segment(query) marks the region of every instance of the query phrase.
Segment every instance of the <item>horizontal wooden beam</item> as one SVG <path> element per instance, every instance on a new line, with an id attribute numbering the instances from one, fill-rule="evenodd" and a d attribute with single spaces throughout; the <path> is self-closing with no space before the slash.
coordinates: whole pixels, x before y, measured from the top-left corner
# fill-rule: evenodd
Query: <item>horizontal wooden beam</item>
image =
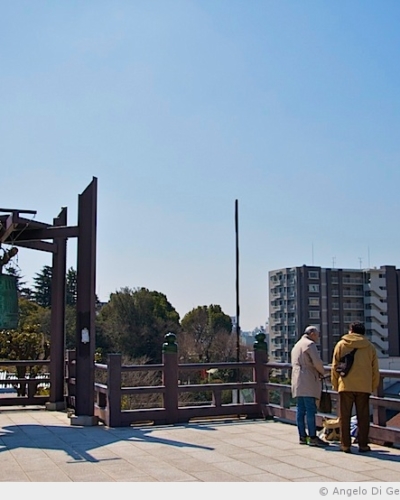
<path id="1" fill-rule="evenodd" d="M 23 231 L 15 237 L 15 243 L 22 241 L 34 241 L 50 239 L 65 238 L 78 237 L 79 233 L 79 229 L 78 226 L 57 226 L 55 227 L 51 226 L 43 229 L 27 229 Z"/>
<path id="2" fill-rule="evenodd" d="M 13 213 L 18 213 L 16 214 L 22 213 L 35 215 L 38 212 L 34 210 L 16 209 L 0 208 L 0 212 Z"/>
<path id="3" fill-rule="evenodd" d="M 57 252 L 57 245 L 54 243 L 52 243 L 44 241 L 32 241 L 30 242 L 20 242 L 16 243 L 14 242 L 15 246 L 37 250 L 46 252 L 55 253 Z"/>
<path id="4" fill-rule="evenodd" d="M 29 219 L 13 214 L 13 221 L 20 226 L 24 226 L 27 228 L 32 229 L 47 228 L 51 226 L 51 224 L 43 222 L 38 221 L 33 219 Z"/>

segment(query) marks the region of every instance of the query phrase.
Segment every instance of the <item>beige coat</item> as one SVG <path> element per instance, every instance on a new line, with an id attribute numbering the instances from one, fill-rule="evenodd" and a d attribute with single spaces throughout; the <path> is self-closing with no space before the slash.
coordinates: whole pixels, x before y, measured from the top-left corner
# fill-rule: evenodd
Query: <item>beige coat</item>
<path id="1" fill-rule="evenodd" d="M 324 367 L 316 345 L 307 335 L 303 335 L 293 348 L 291 353 L 292 373 L 291 384 L 293 397 L 305 396 L 312 397 L 319 399 L 321 394 L 321 383 L 320 376 L 324 376 Z"/>
<path id="2" fill-rule="evenodd" d="M 371 343 L 364 335 L 353 333 L 348 333 L 337 343 L 334 350 L 332 363 L 331 378 L 333 389 L 339 392 L 343 391 L 373 393 L 378 386 L 380 378 L 378 360 L 375 348 Z M 340 360 L 340 358 L 355 348 L 356 350 L 353 365 L 346 377 L 341 377 L 335 369 Z"/>

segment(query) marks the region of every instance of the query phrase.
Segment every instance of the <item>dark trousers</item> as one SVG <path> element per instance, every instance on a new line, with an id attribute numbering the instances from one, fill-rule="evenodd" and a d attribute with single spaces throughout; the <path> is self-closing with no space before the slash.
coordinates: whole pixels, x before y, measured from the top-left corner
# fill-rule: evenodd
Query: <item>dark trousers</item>
<path id="1" fill-rule="evenodd" d="M 350 423 L 352 412 L 353 404 L 355 404 L 356 409 L 358 432 L 358 443 L 360 448 L 365 448 L 368 444 L 368 440 L 370 423 L 369 400 L 370 394 L 361 392 L 350 392 L 344 391 L 339 393 L 340 409 L 340 432 L 341 444 L 343 448 L 351 448 Z"/>

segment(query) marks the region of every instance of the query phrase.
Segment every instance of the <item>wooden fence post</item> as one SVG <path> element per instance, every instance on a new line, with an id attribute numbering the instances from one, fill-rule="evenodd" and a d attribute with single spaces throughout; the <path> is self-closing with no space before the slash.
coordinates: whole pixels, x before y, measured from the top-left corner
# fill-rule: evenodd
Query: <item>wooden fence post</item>
<path id="1" fill-rule="evenodd" d="M 76 349 L 66 350 L 66 379 L 67 401 L 67 407 L 74 409 L 75 407 L 75 389 L 76 367 Z"/>
<path id="2" fill-rule="evenodd" d="M 108 427 L 117 427 L 121 425 L 121 354 L 108 354 L 107 383 L 107 400 L 106 423 Z"/>
<path id="3" fill-rule="evenodd" d="M 163 384 L 165 388 L 164 399 L 164 406 L 166 413 L 166 417 L 165 419 L 166 423 L 170 424 L 178 422 L 178 359 L 176 339 L 176 335 L 172 333 L 169 333 L 164 336 L 166 341 L 162 347 L 163 373 Z"/>
<path id="4" fill-rule="evenodd" d="M 254 358 L 255 362 L 254 373 L 254 379 L 256 383 L 255 396 L 256 403 L 258 404 L 258 412 L 265 418 L 267 414 L 266 407 L 268 403 L 268 396 L 267 389 L 264 384 L 268 381 L 268 371 L 265 365 L 268 362 L 267 345 L 265 341 L 266 335 L 261 332 L 256 335 L 256 340 L 253 346 L 254 350 Z"/>
<path id="5" fill-rule="evenodd" d="M 384 427 L 386 427 L 386 408 L 381 406 L 375 406 L 374 404 L 373 409 L 373 424 L 378 425 Z M 383 379 L 382 375 L 380 378 L 379 385 L 377 391 L 377 396 L 383 398 L 384 396 Z"/>

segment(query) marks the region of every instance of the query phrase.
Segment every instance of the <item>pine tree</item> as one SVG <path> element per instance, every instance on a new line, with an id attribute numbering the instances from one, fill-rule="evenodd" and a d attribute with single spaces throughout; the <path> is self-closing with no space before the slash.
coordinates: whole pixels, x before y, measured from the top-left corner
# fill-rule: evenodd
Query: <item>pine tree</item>
<path id="1" fill-rule="evenodd" d="M 39 305 L 43 307 L 51 307 L 51 300 L 52 278 L 52 268 L 49 266 L 44 266 L 40 272 L 33 278 L 34 283 L 33 290 L 33 298 L 35 302 Z"/>
<path id="2" fill-rule="evenodd" d="M 77 271 L 71 267 L 71 268 L 68 269 L 66 277 L 66 304 L 69 305 L 76 305 L 77 297 Z"/>

